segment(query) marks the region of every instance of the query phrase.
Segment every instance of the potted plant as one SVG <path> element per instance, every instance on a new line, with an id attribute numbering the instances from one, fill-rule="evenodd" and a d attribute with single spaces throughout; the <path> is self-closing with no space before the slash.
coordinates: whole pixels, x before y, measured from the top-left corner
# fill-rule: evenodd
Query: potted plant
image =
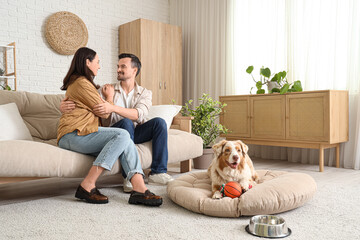
<path id="1" fill-rule="evenodd" d="M 194 159 L 194 167 L 202 169 L 207 168 L 210 164 L 212 159 L 213 153 L 211 147 L 215 140 L 219 135 L 223 133 L 227 133 L 229 131 L 222 124 L 215 123 L 226 104 L 222 104 L 221 102 L 213 100 L 208 94 L 203 94 L 201 98 L 199 98 L 199 105 L 194 109 L 191 107 L 194 100 L 190 100 L 181 108 L 181 114 L 184 116 L 191 116 L 195 118 L 192 121 L 192 133 L 196 135 L 201 137 L 203 141 L 203 155 L 199 157 Z"/>
<path id="2" fill-rule="evenodd" d="M 0 78 L 0 87 L 4 90 L 11 90 L 10 86 L 7 85 L 4 80 L 6 79 Z M 0 69 L 0 76 L 3 76 L 5 72 L 4 71 L 1 67 Z M 4 82 L 4 84 L 1 84 L 1 82 Z"/>
<path id="3" fill-rule="evenodd" d="M 265 85 L 269 86 L 268 87 L 268 92 L 271 93 L 277 92 L 281 94 L 283 94 L 289 92 L 300 92 L 304 89 L 302 89 L 301 81 L 299 80 L 298 80 L 292 83 L 287 82 L 287 72 L 285 71 L 281 71 L 273 75 L 271 75 L 271 69 L 267 68 L 263 68 L 265 67 L 260 68 L 260 80 L 256 81 L 252 74 L 254 68 L 253 66 L 249 66 L 246 70 L 247 73 L 251 75 L 253 79 L 256 84 L 257 91 L 256 94 L 265 94 L 265 90 L 261 88 Z M 251 92 L 253 88 L 251 88 L 250 92 Z M 270 79 L 271 76 L 273 77 Z"/>

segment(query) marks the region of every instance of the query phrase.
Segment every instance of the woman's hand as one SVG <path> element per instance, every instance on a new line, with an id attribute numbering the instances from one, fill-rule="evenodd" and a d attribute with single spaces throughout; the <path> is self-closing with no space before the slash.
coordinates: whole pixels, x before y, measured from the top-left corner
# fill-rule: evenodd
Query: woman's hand
<path id="1" fill-rule="evenodd" d="M 93 113 L 98 116 L 104 118 L 105 115 L 108 115 L 113 112 L 113 105 L 107 102 L 103 102 L 105 103 L 102 103 L 95 105 L 93 109 Z"/>
<path id="2" fill-rule="evenodd" d="M 60 105 L 60 109 L 61 113 L 69 113 L 75 109 L 75 103 L 72 101 L 68 99 L 70 98 L 66 97 L 61 101 Z"/>
<path id="3" fill-rule="evenodd" d="M 104 97 L 107 101 L 111 101 L 112 103 L 114 96 L 115 92 L 114 90 L 114 86 L 111 84 L 105 84 L 102 89 L 102 93 L 104 96 Z"/>

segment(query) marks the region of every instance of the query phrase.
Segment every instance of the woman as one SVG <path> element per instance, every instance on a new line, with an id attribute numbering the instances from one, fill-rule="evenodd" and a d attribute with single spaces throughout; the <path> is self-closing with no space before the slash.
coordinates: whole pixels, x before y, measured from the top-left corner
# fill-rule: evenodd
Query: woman
<path id="1" fill-rule="evenodd" d="M 123 169 L 127 174 L 127 180 L 131 181 L 133 188 L 129 200 L 129 204 L 143 204 L 147 205 L 158 206 L 162 204 L 162 198 L 150 192 L 146 187 L 144 181 L 144 176 L 136 148 L 127 131 L 122 129 L 114 128 L 107 128 L 99 127 L 100 122 L 99 117 L 107 118 L 107 115 L 96 116 L 92 111 L 93 106 L 105 102 L 96 90 L 100 87 L 93 82 L 99 68 L 99 58 L 95 51 L 85 47 L 77 50 L 72 61 L 69 71 L 63 81 L 62 90 L 66 90 L 66 96 L 74 102 L 77 107 L 72 112 L 63 114 L 59 123 L 57 140 L 60 147 L 66 149 L 86 154 L 97 156 L 87 175 L 79 186 L 76 192 L 75 197 L 86 201 L 90 203 L 108 203 L 108 198 L 100 193 L 96 186 L 96 182 L 98 178 L 104 170 L 111 170 L 116 160 L 120 157 L 120 162 Z"/>

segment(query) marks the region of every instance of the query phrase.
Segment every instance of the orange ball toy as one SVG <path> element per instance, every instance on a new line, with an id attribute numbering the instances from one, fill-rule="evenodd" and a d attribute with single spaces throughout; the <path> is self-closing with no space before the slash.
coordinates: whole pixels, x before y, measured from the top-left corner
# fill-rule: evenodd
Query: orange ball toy
<path id="1" fill-rule="evenodd" d="M 241 196 L 242 192 L 242 191 L 241 187 L 239 183 L 234 181 L 233 181 L 226 183 L 224 187 L 224 195 L 231 198 L 237 198 Z"/>

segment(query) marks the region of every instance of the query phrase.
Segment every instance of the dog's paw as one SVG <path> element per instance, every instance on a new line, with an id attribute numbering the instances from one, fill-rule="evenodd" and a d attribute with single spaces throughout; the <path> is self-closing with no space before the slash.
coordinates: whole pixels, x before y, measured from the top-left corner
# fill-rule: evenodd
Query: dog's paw
<path id="1" fill-rule="evenodd" d="M 214 199 L 218 199 L 222 198 L 222 194 L 218 191 L 217 191 L 213 194 L 212 198 Z"/>
<path id="2" fill-rule="evenodd" d="M 249 190 L 249 188 L 250 190 L 249 185 L 244 185 L 246 186 L 242 186 L 243 193 L 244 192 L 245 192 Z"/>
<path id="3" fill-rule="evenodd" d="M 240 185 L 244 193 L 245 192 L 247 191 L 252 187 L 249 182 L 242 182 L 244 183 L 240 183 Z"/>
<path id="4" fill-rule="evenodd" d="M 255 183 L 259 183 L 260 180 L 257 173 L 255 173 L 252 177 L 253 182 Z"/>

